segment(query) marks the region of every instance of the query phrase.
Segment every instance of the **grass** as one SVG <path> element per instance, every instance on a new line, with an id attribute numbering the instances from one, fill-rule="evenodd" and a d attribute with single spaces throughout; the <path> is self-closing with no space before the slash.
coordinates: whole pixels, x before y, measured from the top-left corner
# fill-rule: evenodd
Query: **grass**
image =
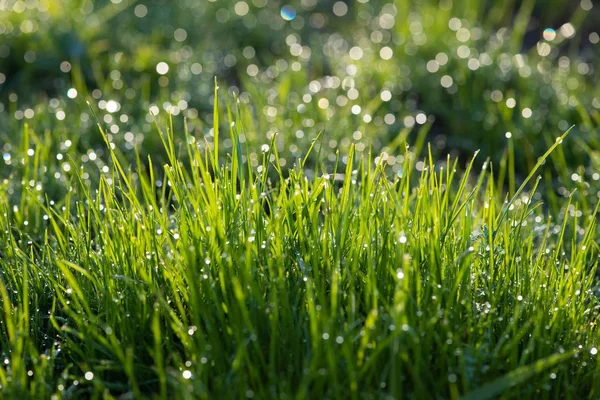
<path id="1" fill-rule="evenodd" d="M 157 122 L 154 134 L 162 143 L 167 163 L 156 166 L 156 156 L 130 163 L 98 125 L 106 142 L 104 166 L 86 164 L 66 142 L 75 139 L 71 133 L 39 134 L 25 126 L 0 194 L 0 293 L 2 298 L 0 392 L 6 398 L 154 397 L 159 398 L 446 398 L 598 397 L 600 369 L 597 359 L 598 328 L 596 208 L 582 214 L 582 202 L 573 197 L 559 203 L 559 212 L 551 213 L 537 192 L 539 167 L 562 147 L 566 134 L 557 139 L 516 192 L 508 194 L 498 176 L 512 175 L 506 161 L 498 172 L 491 163 L 476 171 L 472 159 L 461 172 L 455 159 L 438 162 L 402 142 L 396 151 L 403 168 L 390 172 L 385 155 L 358 154 L 353 146 L 332 163 L 320 162 L 325 133 L 311 144 L 312 168 L 305 153 L 285 169 L 280 167 L 276 138 L 263 146 L 258 167 L 251 166 L 241 109 L 214 109 L 215 141 L 231 140 L 232 145 L 225 159 L 196 137 Z M 57 160 L 55 148 L 64 150 L 63 160 Z"/>
<path id="2" fill-rule="evenodd" d="M 600 86 L 598 82 L 598 8 L 590 1 L 366 1 L 348 2 L 239 0 L 159 2 L 127 0 L 0 1 L 0 398 L 280 398 L 467 398 L 600 398 L 598 237 L 597 216 L 600 193 Z"/>
<path id="3" fill-rule="evenodd" d="M 118 129 L 122 151 L 141 141 L 140 153 L 152 154 L 160 150 L 160 141 L 154 141 L 146 111 L 152 106 L 189 118 L 189 129 L 200 132 L 211 128 L 213 107 L 212 84 L 215 75 L 249 107 L 248 140 L 259 147 L 272 132 L 279 132 L 281 157 L 291 162 L 306 150 L 314 134 L 322 129 L 343 153 L 348 153 L 351 136 L 357 137 L 357 150 L 372 148 L 374 152 L 384 151 L 402 130 L 420 126 L 421 117 L 433 125 L 428 135 L 434 157 L 444 158 L 447 153 L 466 159 L 477 150 L 498 164 L 506 145 L 505 134 L 511 131 L 516 155 L 515 169 L 519 177 L 525 177 L 556 133 L 574 124 L 573 136 L 583 143 L 563 150 L 569 165 L 564 186 L 579 166 L 599 162 L 600 84 L 595 67 L 599 61 L 597 24 L 600 10 L 588 0 L 567 2 L 559 0 L 502 1 L 474 0 L 459 2 L 428 0 L 417 2 L 377 0 L 349 2 L 344 16 L 333 14 L 335 1 L 289 0 L 299 15 L 289 22 L 279 16 L 283 3 L 260 0 L 238 1 L 170 2 L 61 0 L 52 2 L 42 0 L 16 13 L 22 2 L 12 0 L 0 5 L 2 43 L 0 50 L 0 108 L 8 117 L 0 119 L 0 142 L 6 142 L 13 135 L 12 116 L 36 125 L 37 130 L 78 127 L 83 145 L 96 150 L 100 145 L 92 119 L 79 119 L 87 110 L 81 98 L 118 102 L 120 107 L 106 127 Z M 70 88 L 76 88 L 80 96 L 73 101 L 65 96 Z M 156 67 L 164 61 L 170 70 L 162 76 Z M 248 7 L 246 15 L 235 12 L 240 3 Z M 128 130 L 136 136 L 135 141 L 121 139 Z M 65 120 L 54 118 L 58 110 L 67 111 Z M 35 119 L 22 115 L 28 109 L 35 111 Z M 125 123 L 116 118 L 122 114 L 127 116 Z M 57 100 L 50 108 L 48 98 Z"/>

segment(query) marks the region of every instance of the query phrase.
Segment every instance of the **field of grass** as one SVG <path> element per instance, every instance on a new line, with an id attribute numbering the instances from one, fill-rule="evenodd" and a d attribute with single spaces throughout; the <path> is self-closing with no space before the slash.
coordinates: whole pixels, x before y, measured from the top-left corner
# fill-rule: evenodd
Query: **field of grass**
<path id="1" fill-rule="evenodd" d="M 0 398 L 65 399 L 91 398 L 226 399 L 600 398 L 600 294 L 598 209 L 600 205 L 600 102 L 598 10 L 591 2 L 535 1 L 298 1 L 167 1 L 0 0 Z"/>

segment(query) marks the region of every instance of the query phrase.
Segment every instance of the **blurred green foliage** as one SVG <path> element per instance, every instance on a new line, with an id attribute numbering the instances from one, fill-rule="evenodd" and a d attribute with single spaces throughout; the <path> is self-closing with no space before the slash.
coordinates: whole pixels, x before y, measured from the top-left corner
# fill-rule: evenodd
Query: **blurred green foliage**
<path id="1" fill-rule="evenodd" d="M 598 137 L 600 94 L 597 70 L 599 9 L 589 1 L 436 1 L 268 1 L 264 0 L 170 1 L 9 0 L 0 4 L 0 110 L 9 113 L 0 123 L 0 141 L 6 142 L 34 109 L 36 130 L 64 127 L 81 131 L 83 148 L 103 145 L 83 99 L 101 107 L 110 100 L 118 103 L 118 113 L 126 115 L 124 123 L 117 115 L 104 119 L 113 141 L 127 151 L 137 144 L 143 153 L 156 152 L 158 141 L 150 135 L 153 123 L 146 113 L 153 105 L 176 116 L 175 125 L 182 127 L 181 113 L 187 116 L 191 133 L 213 140 L 205 122 L 212 121 L 212 79 L 217 76 L 230 95 L 235 94 L 251 114 L 248 140 L 254 150 L 278 132 L 277 142 L 284 158 L 292 162 L 321 130 L 333 152 L 325 156 L 334 161 L 336 150 L 347 151 L 350 143 L 357 142 L 359 151 L 370 149 L 394 153 L 399 133 L 426 122 L 432 125 L 428 135 L 435 154 L 469 154 L 478 149 L 498 163 L 508 150 L 507 135 L 514 141 L 516 172 L 524 172 L 558 134 L 574 124 L 579 145 L 567 149 L 564 156 L 571 166 L 590 165 L 600 144 Z M 65 119 L 39 118 L 41 113 L 55 114 L 58 109 L 65 111 Z M 73 101 L 65 95 L 71 87 L 79 92 Z M 156 67 L 162 62 L 170 67 L 164 75 Z M 126 132 L 133 132 L 134 140 L 123 139 Z"/>

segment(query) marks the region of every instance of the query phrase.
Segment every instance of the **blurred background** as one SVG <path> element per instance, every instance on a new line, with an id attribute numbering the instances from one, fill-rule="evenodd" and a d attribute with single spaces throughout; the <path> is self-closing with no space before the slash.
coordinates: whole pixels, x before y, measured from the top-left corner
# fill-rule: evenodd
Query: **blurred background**
<path id="1" fill-rule="evenodd" d="M 260 147 L 277 133 L 276 143 L 284 165 L 290 166 L 309 146 L 318 133 L 323 130 L 324 157 L 333 163 L 338 149 L 343 154 L 353 142 L 358 152 L 382 152 L 392 170 L 401 173 L 400 139 L 431 141 L 433 153 L 442 159 L 448 152 L 466 161 L 476 149 L 481 149 L 480 163 L 487 157 L 499 164 L 513 151 L 517 174 L 524 175 L 559 134 L 576 125 L 568 146 L 554 156 L 554 173 L 563 185 L 577 183 L 583 175 L 598 181 L 600 116 L 599 53 L 600 7 L 589 0 L 576 1 L 552 0 L 541 1 L 443 0 L 398 1 L 362 0 L 329 1 L 319 0 L 152 0 L 0 0 L 0 154 L 0 167 L 16 162 L 14 156 L 25 121 L 33 132 L 70 136 L 69 146 L 57 140 L 57 152 L 73 147 L 80 153 L 82 162 L 102 165 L 103 142 L 86 101 L 90 102 L 112 143 L 126 154 L 137 148 L 143 156 L 157 151 L 161 144 L 149 110 L 164 123 L 170 113 L 176 130 L 182 131 L 185 116 L 190 136 L 202 146 L 212 143 L 213 79 L 218 77 L 224 118 L 227 103 L 232 109 L 244 121 L 243 138 L 253 150 L 249 162 L 259 165 Z M 232 142 L 225 140 L 222 150 L 225 155 Z"/>

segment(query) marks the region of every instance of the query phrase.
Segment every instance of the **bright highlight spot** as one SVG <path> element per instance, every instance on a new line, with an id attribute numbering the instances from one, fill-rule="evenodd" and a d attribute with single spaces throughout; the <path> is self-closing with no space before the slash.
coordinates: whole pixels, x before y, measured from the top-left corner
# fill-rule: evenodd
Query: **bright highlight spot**
<path id="1" fill-rule="evenodd" d="M 281 7 L 281 13 L 280 11 L 281 16 L 284 20 L 289 21 L 293 20 L 296 16 L 296 11 L 294 7 L 288 5 Z"/>
<path id="2" fill-rule="evenodd" d="M 167 74 L 169 70 L 169 67 L 167 63 L 165 62 L 159 62 L 156 67 L 156 71 L 160 74 L 163 75 Z"/>
<path id="3" fill-rule="evenodd" d="M 543 32 L 543 37 L 545 40 L 550 41 L 554 40 L 556 37 L 556 32 L 554 29 L 550 28 L 546 28 Z"/>
<path id="4" fill-rule="evenodd" d="M 114 113 L 114 112 L 118 111 L 119 106 L 117 102 L 113 100 L 109 100 L 106 104 L 106 111 L 110 113 Z"/>

